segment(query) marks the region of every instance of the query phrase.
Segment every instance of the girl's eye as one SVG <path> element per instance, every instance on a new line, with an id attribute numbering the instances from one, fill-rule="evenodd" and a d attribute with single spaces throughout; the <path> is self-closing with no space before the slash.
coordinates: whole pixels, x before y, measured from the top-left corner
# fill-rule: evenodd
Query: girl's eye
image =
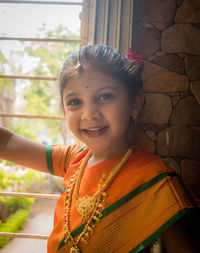
<path id="1" fill-rule="evenodd" d="M 74 106 L 82 104 L 80 103 L 82 102 L 78 99 L 71 99 L 70 101 L 66 103 L 66 106 Z"/>
<path id="2" fill-rule="evenodd" d="M 103 94 L 97 97 L 97 101 L 100 102 L 106 101 L 112 99 L 113 98 L 113 94 L 109 93 L 104 93 L 106 94 Z"/>

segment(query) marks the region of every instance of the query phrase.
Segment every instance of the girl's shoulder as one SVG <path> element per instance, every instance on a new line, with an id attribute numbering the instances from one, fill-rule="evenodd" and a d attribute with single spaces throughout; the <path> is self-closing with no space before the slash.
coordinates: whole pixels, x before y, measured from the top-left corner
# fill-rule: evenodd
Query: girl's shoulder
<path id="1" fill-rule="evenodd" d="M 154 172 L 160 174 L 158 173 L 169 172 L 173 172 L 173 170 L 165 163 L 161 157 L 155 154 L 153 154 L 143 150 L 136 150 L 133 155 L 131 159 L 132 164 L 134 163 L 138 167 L 145 170 L 145 171 L 149 170 L 154 171 Z"/>
<path id="2" fill-rule="evenodd" d="M 46 147 L 48 169 L 50 173 L 51 174 L 59 176 L 64 177 L 67 169 L 71 163 L 75 163 L 79 161 L 84 155 L 87 149 L 86 146 L 78 145 L 79 144 L 66 145 L 62 145 L 56 144 L 54 145 L 50 145 Z"/>

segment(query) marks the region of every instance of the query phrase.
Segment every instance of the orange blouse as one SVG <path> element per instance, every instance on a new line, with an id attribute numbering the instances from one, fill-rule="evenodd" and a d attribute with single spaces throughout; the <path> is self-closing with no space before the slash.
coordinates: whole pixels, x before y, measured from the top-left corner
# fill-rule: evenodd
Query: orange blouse
<path id="1" fill-rule="evenodd" d="M 131 156 L 118 175 L 108 189 L 105 208 L 102 212 L 103 215 L 100 222 L 96 226 L 93 234 L 89 239 L 88 245 L 80 245 L 81 252 L 86 253 L 90 252 L 101 253 L 107 253 L 116 252 L 120 253 L 131 252 L 138 252 L 150 244 L 178 219 L 195 208 L 195 202 L 188 192 L 181 183 L 178 175 L 170 169 L 166 167 L 160 158 L 143 151 L 134 151 Z M 80 151 L 80 147 L 76 145 L 68 146 L 62 146 L 56 145 L 47 147 L 47 161 L 50 173 L 64 178 L 63 184 L 66 189 L 69 182 L 70 178 L 77 170 L 88 151 L 87 147 Z M 101 162 L 89 168 L 86 166 L 81 182 L 79 193 L 80 197 L 87 195 L 92 196 L 98 189 L 98 185 L 103 175 L 108 175 L 121 156 L 119 156 Z M 54 228 L 48 240 L 48 253 L 63 252 L 70 252 L 70 245 L 65 243 L 63 238 L 64 208 L 64 199 L 67 193 L 63 193 L 59 199 L 55 209 L 54 222 Z M 82 232 L 84 225 L 76 208 L 76 201 L 73 196 L 70 211 L 70 231 L 73 231 L 73 236 L 76 237 Z"/>

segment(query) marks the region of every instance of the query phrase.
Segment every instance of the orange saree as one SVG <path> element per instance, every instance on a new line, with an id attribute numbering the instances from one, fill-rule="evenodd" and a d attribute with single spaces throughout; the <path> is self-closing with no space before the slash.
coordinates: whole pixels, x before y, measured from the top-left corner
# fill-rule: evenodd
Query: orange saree
<path id="1" fill-rule="evenodd" d="M 87 245 L 80 243 L 79 247 L 83 253 L 103 253 L 108 253 L 115 252 L 119 253 L 132 252 L 139 252 L 150 244 L 166 230 L 170 226 L 183 216 L 195 210 L 197 205 L 194 199 L 181 182 L 178 175 L 170 169 L 167 168 L 160 158 L 142 151 L 135 151 L 108 189 L 105 208 L 102 212 L 101 221 L 95 225 L 94 232 L 89 239 Z M 71 176 L 76 172 L 88 150 L 87 148 L 79 152 L 79 147 L 75 146 L 49 146 L 47 149 L 47 159 L 49 170 L 52 174 L 65 177 L 63 184 L 66 188 Z M 79 193 L 80 196 L 91 196 L 97 191 L 99 183 L 103 175 L 108 175 L 113 167 L 121 157 L 115 157 L 110 159 L 103 161 L 90 168 L 86 167 L 81 182 Z M 54 228 L 48 241 L 48 253 L 62 253 L 70 252 L 71 244 L 65 242 L 63 235 L 64 211 L 64 203 L 65 193 L 63 193 L 58 201 L 55 212 L 54 221 Z M 74 238 L 77 238 L 84 229 L 85 224 L 81 219 L 79 213 L 77 212 L 75 200 L 73 196 L 70 211 L 70 230 Z"/>

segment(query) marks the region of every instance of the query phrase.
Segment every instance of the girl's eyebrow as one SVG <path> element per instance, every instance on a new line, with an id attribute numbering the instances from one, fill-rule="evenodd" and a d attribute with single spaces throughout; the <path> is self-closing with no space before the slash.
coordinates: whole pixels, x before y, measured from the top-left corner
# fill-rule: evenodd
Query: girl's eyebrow
<path id="1" fill-rule="evenodd" d="M 77 96 L 79 94 L 75 93 L 67 93 L 69 94 L 65 95 L 64 99 L 65 97 L 65 99 L 72 96 Z"/>
<path id="2" fill-rule="evenodd" d="M 106 89 L 110 89 L 117 90 L 117 87 L 113 86 L 104 86 L 106 87 L 99 88 L 98 91 L 100 91 Z"/>
<path id="3" fill-rule="evenodd" d="M 101 88 L 100 88 L 96 91 L 101 91 L 105 89 L 110 89 L 117 90 L 117 87 L 113 86 L 106 86 Z M 67 99 L 69 97 L 76 96 L 79 94 L 77 93 L 71 92 L 73 93 L 69 93 L 65 95 L 64 99 Z"/>

